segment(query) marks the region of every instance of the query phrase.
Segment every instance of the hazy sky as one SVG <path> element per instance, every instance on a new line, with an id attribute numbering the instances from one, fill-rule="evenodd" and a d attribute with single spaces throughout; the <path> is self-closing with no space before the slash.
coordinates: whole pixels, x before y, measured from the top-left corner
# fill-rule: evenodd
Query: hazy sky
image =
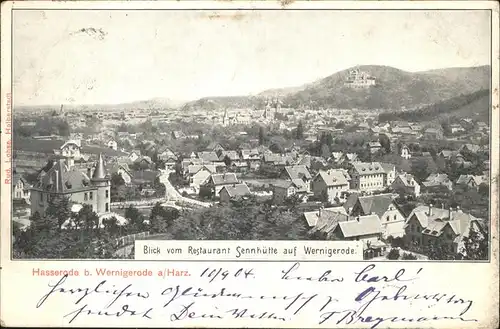
<path id="1" fill-rule="evenodd" d="M 182 100 L 189 100 L 207 96 L 249 94 L 272 88 L 301 85 L 352 66 L 370 64 L 387 65 L 409 71 L 459 66 L 473 66 L 489 64 L 490 52 L 490 20 L 488 11 L 441 11 L 437 12 L 411 11 L 247 11 L 237 12 L 187 11 L 14 11 L 13 51 L 14 59 L 14 102 L 15 106 L 70 103 L 116 103 L 160 97 Z M 89 28 L 96 29 L 94 34 Z"/>

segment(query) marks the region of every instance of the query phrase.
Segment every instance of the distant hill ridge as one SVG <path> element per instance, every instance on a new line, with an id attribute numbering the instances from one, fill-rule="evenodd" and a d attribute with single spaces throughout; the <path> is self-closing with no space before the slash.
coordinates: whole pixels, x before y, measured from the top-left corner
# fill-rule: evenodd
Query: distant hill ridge
<path id="1" fill-rule="evenodd" d="M 190 109 L 228 107 L 262 107 L 267 97 L 277 96 L 283 99 L 284 106 L 294 107 L 312 104 L 316 107 L 358 108 L 369 109 L 391 109 L 412 108 L 426 104 L 431 104 L 464 94 L 468 94 L 480 90 L 489 89 L 490 83 L 490 66 L 440 69 L 420 72 L 409 72 L 388 66 L 368 65 L 362 65 L 341 71 L 314 82 L 297 87 L 266 90 L 254 96 L 228 97 L 207 97 L 185 104 L 185 109 Z M 355 89 L 344 86 L 350 71 L 356 68 L 376 78 L 376 85 L 365 89 Z"/>
<path id="2" fill-rule="evenodd" d="M 278 88 L 266 90 L 256 95 L 228 96 L 210 96 L 185 103 L 175 102 L 165 98 L 159 98 L 148 101 L 142 101 L 123 104 L 98 106 L 94 105 L 84 106 L 85 109 L 102 109 L 167 108 L 180 107 L 185 110 L 201 109 L 209 111 L 222 108 L 263 108 L 267 97 L 281 97 L 284 106 L 291 107 L 297 107 L 303 105 L 312 105 L 316 107 L 356 108 L 365 109 L 386 109 L 399 110 L 404 107 L 413 108 L 427 104 L 432 104 L 464 94 L 468 94 L 481 90 L 490 89 L 491 66 L 465 67 L 439 69 L 420 72 L 408 72 L 390 66 L 370 65 L 361 65 L 337 72 L 331 75 L 313 82 L 300 86 L 288 88 Z M 376 78 L 376 85 L 368 88 L 356 89 L 344 86 L 351 69 L 358 69 Z"/>

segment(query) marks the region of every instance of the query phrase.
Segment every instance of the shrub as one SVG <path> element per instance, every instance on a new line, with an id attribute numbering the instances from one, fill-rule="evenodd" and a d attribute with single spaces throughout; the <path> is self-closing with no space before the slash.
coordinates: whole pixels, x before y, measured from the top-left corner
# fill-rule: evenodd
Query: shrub
<path id="1" fill-rule="evenodd" d="M 388 255 L 387 256 L 388 259 L 391 260 L 395 260 L 399 259 L 400 254 L 398 249 L 393 249 L 395 248 L 391 249 Z"/>
<path id="2" fill-rule="evenodd" d="M 407 252 L 403 253 L 402 260 L 416 260 L 417 258 L 416 256 L 410 253 L 405 253 Z"/>

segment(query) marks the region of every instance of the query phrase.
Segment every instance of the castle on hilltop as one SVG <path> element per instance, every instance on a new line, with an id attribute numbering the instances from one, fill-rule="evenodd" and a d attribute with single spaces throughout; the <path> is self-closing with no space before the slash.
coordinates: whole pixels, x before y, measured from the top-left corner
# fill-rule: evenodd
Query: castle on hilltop
<path id="1" fill-rule="evenodd" d="M 344 84 L 346 87 L 355 88 L 367 88 L 371 86 L 375 86 L 376 84 L 376 78 L 371 76 L 366 72 L 361 71 L 357 68 L 349 71 L 348 76 Z"/>

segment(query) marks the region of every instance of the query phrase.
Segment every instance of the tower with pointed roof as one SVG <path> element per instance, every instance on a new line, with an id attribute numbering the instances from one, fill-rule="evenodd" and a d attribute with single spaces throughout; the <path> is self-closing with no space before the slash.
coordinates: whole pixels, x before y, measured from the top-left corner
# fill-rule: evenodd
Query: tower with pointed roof
<path id="1" fill-rule="evenodd" d="M 100 154 L 94 171 L 91 180 L 92 185 L 97 188 L 96 203 L 96 213 L 100 214 L 110 212 L 110 203 L 111 205 L 110 196 L 110 177 L 107 175 L 102 154 Z"/>

